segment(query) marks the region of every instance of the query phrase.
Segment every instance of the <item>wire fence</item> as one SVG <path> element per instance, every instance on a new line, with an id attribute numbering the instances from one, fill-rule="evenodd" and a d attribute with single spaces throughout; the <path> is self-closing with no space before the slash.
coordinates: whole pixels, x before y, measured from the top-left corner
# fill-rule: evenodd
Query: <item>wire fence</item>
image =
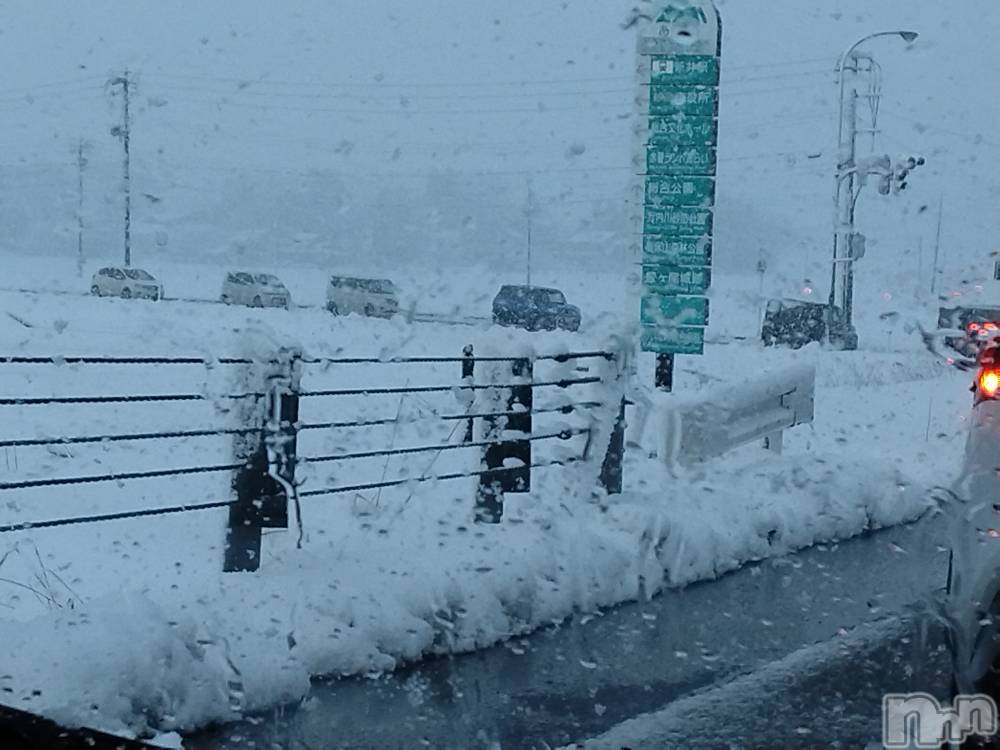
<path id="1" fill-rule="evenodd" d="M 341 452 L 322 452 L 295 457 L 294 464 L 304 466 L 363 461 L 372 458 L 407 457 L 471 451 L 481 458 L 512 439 L 498 432 L 471 440 L 472 421 L 513 425 L 529 416 L 528 432 L 516 438 L 520 445 L 567 441 L 581 435 L 590 440 L 591 427 L 558 425 L 553 429 L 530 431 L 530 415 L 590 415 L 607 404 L 601 399 L 566 396 L 558 403 L 533 406 L 530 394 L 525 405 L 509 399 L 505 408 L 482 408 L 475 394 L 521 393 L 557 389 L 564 391 L 602 383 L 602 374 L 591 374 L 585 360 L 613 360 L 613 355 L 603 351 L 569 352 L 531 357 L 531 366 L 546 362 L 558 365 L 573 362 L 580 376 L 539 378 L 523 377 L 517 367 L 528 359 L 514 356 L 472 356 L 470 346 L 463 356 L 294 358 L 295 367 L 318 366 L 319 371 L 304 370 L 315 378 L 338 377 L 329 366 L 457 365 L 453 382 L 428 385 L 376 385 L 357 387 L 294 388 L 295 419 L 284 427 L 291 435 L 392 426 L 426 423 L 468 422 L 470 433 L 460 442 L 449 440 L 399 446 L 391 444 Z M 240 475 L 261 468 L 248 453 L 230 461 L 126 471 L 113 469 L 99 473 L 62 476 L 32 476 L 0 482 L 0 495 L 16 491 L 128 482 L 231 473 L 233 490 L 231 498 L 27 521 L 0 522 L 1 533 L 224 509 L 236 510 L 240 503 L 236 490 Z M 245 424 L 219 424 L 193 429 L 97 431 L 93 434 L 44 435 L 44 429 L 0 439 L 0 449 L 23 449 L 97 445 L 106 449 L 119 444 L 227 437 L 253 443 L 262 451 L 269 425 L 258 416 Z M 207 393 L 133 393 L 47 396 L 26 394 L 0 398 L 0 407 L 59 407 L 82 404 L 95 406 L 103 423 L 116 405 L 152 403 L 167 409 L 180 402 L 233 402 L 264 403 L 269 397 L 265 382 L 249 389 L 214 395 Z M 298 399 L 309 399 L 309 403 L 327 399 L 346 399 L 353 405 L 366 398 L 420 395 L 469 393 L 464 410 L 433 409 L 426 413 L 390 417 L 324 420 L 299 418 Z M 523 475 L 525 471 L 571 465 L 585 459 L 583 455 L 563 455 L 555 458 L 482 468 L 482 460 L 462 470 L 432 473 L 428 467 L 409 476 L 301 489 L 292 475 L 296 499 L 469 478 L 491 481 L 506 475 Z M 58 368 L 68 366 L 121 367 L 149 368 L 137 372 L 150 373 L 163 366 L 237 366 L 245 373 L 262 364 L 274 365 L 289 361 L 280 354 L 272 360 L 194 357 L 0 356 L 0 367 Z M 467 376 L 478 363 L 512 363 L 515 378 L 478 382 Z"/>

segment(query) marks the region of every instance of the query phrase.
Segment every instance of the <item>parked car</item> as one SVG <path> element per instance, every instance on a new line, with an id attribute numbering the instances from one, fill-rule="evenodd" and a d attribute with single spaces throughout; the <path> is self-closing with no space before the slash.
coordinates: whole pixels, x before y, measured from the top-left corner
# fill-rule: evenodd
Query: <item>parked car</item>
<path id="1" fill-rule="evenodd" d="M 389 318 L 399 312 L 398 291 L 392 281 L 384 279 L 373 279 L 339 276 L 331 276 L 327 288 L 327 310 L 336 315 L 345 315 L 353 312 L 371 317 L 382 317 Z"/>
<path id="2" fill-rule="evenodd" d="M 226 304 L 237 304 L 255 307 L 281 307 L 288 308 L 292 302 L 290 293 L 283 283 L 275 276 L 263 273 L 231 272 L 226 275 L 222 286 L 221 301 Z"/>
<path id="3" fill-rule="evenodd" d="M 767 304 L 761 331 L 761 339 L 764 346 L 786 345 L 796 350 L 810 343 L 823 341 L 827 334 L 828 306 L 821 303 L 789 299 L 770 299 Z"/>
<path id="4" fill-rule="evenodd" d="M 1000 307 L 969 307 L 939 308 L 938 329 L 961 331 L 961 335 L 944 336 L 944 343 L 965 357 L 975 357 L 984 345 L 1000 334 Z"/>
<path id="5" fill-rule="evenodd" d="M 124 299 L 137 298 L 144 298 L 158 300 L 163 297 L 163 287 L 152 275 L 141 269 L 126 267 L 107 267 L 101 269 L 93 275 L 92 280 L 91 293 L 97 296 L 117 296 Z"/>
<path id="6" fill-rule="evenodd" d="M 581 312 L 577 306 L 568 304 L 563 293 L 559 289 L 521 285 L 503 285 L 493 301 L 493 322 L 500 325 L 520 327 L 530 331 L 563 329 L 570 331 L 578 331 L 581 321 Z"/>

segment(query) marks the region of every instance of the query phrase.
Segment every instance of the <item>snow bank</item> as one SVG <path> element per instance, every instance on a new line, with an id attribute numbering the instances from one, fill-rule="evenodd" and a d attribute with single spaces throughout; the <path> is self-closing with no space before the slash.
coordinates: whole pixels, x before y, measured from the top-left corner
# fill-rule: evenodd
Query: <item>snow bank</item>
<path id="1" fill-rule="evenodd" d="M 304 696 L 312 675 L 381 672 L 426 655 L 470 651 L 586 611 L 652 595 L 663 588 L 713 578 L 744 563 L 917 517 L 926 508 L 922 493 L 879 465 L 804 457 L 757 457 L 714 467 L 713 476 L 669 480 L 653 460 L 626 468 L 645 477 L 642 489 L 596 502 L 568 469 L 545 471 L 530 496 L 508 496 L 508 517 L 499 527 L 468 524 L 471 508 L 448 507 L 446 490 L 433 488 L 416 503 L 394 508 L 341 529 L 315 528 L 303 550 L 288 544 L 254 574 L 200 573 L 172 591 L 104 597 L 24 623 L 0 622 L 0 680 L 9 702 L 65 722 L 131 733 L 187 729 Z M 442 514 L 426 507 L 436 502 L 445 506 Z"/>

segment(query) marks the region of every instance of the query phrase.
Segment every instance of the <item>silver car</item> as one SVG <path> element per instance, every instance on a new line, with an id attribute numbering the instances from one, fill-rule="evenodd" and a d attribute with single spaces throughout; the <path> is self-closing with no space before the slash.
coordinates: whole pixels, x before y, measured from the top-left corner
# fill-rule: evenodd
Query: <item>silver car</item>
<path id="1" fill-rule="evenodd" d="M 336 315 L 345 315 L 353 312 L 371 317 L 391 317 L 399 311 L 398 290 L 391 281 L 383 279 L 370 279 L 340 276 L 332 276 L 327 286 L 327 310 Z"/>
<path id="2" fill-rule="evenodd" d="M 91 293 L 97 296 L 116 296 L 124 299 L 137 298 L 144 298 L 156 301 L 163 297 L 163 287 L 152 275 L 142 269 L 121 267 L 107 267 L 101 269 L 93 275 L 92 280 Z"/>
<path id="3" fill-rule="evenodd" d="M 221 294 L 221 301 L 226 304 L 237 304 L 255 307 L 282 307 L 287 309 L 291 303 L 291 295 L 283 283 L 275 276 L 269 274 L 241 272 L 230 272 L 224 279 Z"/>

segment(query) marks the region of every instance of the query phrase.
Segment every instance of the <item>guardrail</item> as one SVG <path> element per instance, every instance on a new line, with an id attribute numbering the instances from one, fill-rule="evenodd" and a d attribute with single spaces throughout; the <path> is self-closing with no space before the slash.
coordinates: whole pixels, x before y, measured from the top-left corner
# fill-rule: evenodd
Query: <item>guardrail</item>
<path id="1" fill-rule="evenodd" d="M 664 457 L 668 465 L 687 466 L 724 454 L 736 447 L 758 440 L 764 440 L 765 448 L 781 453 L 783 430 L 802 424 L 811 423 L 814 415 L 815 368 L 803 365 L 788 368 L 741 385 L 726 385 L 723 391 L 715 390 L 709 395 L 696 400 L 685 400 L 669 407 L 667 413 Z"/>
<path id="2" fill-rule="evenodd" d="M 73 514 L 27 520 L 14 502 L 7 506 L 18 518 L 0 521 L 0 534 L 63 526 L 220 509 L 229 510 L 224 567 L 227 572 L 258 569 L 263 528 L 289 528 L 289 505 L 295 508 L 301 536 L 301 500 L 469 477 L 478 478 L 476 522 L 497 524 L 503 516 L 503 493 L 530 491 L 532 471 L 589 460 L 594 426 L 608 400 L 602 385 L 617 372 L 614 355 L 603 350 L 534 356 L 475 356 L 470 345 L 458 356 L 312 358 L 293 348 L 282 348 L 256 341 L 251 356 L 206 359 L 198 357 L 70 357 L 0 356 L 0 366 L 59 371 L 66 367 L 95 368 L 112 383 L 119 368 L 150 374 L 170 367 L 201 366 L 214 370 L 225 365 L 226 392 L 105 393 L 77 395 L 22 393 L 0 397 L 0 409 L 14 409 L 17 434 L 0 436 L 0 451 L 13 451 L 15 477 L 0 482 L 0 497 L 38 490 L 54 490 L 45 499 L 55 507 L 73 507 L 59 501 L 59 490 L 81 485 L 112 485 L 173 477 L 229 473 L 230 497 L 119 510 Z M 152 440 L 167 444 L 144 457 L 170 455 L 177 440 L 218 438 L 228 439 L 227 459 L 137 470 L 135 466 L 115 468 L 115 464 L 133 459 L 128 449 Z M 65 476 L 38 475 L 18 469 L 18 451 L 68 451 L 78 446 L 101 451 L 102 472 L 67 471 Z M 142 409 L 141 429 L 51 432 L 63 423 L 61 410 L 85 408 L 84 424 L 121 424 L 116 408 Z M 406 469 L 404 477 L 356 478 L 351 468 L 377 457 L 432 456 L 426 467 Z M 600 480 L 607 492 L 621 492 L 621 418 L 619 414 L 609 441 Z M 156 415 L 184 405 L 216 423 L 154 429 Z M 332 464 L 348 466 L 339 476 L 348 480 L 316 486 L 306 485 L 299 469 Z M 299 437 L 316 433 L 350 449 L 302 454 Z M 379 414 L 389 396 L 422 400 L 417 414 Z M 439 377 L 440 365 L 455 367 L 453 382 L 410 385 L 410 375 L 428 365 L 421 378 Z M 357 428 L 389 426 L 393 436 L 367 435 L 385 444 L 357 445 Z M 580 425 L 545 424 L 545 416 L 583 415 Z M 533 448 L 556 441 L 567 445 L 555 455 L 539 457 Z M 431 471 L 441 454 L 458 454 L 455 466 Z M 361 364 L 389 374 L 374 379 L 353 369 Z M 396 429 L 415 424 L 402 439 L 413 444 L 395 445 Z M 57 409 L 47 419 L 33 419 L 33 414 Z M 607 413 L 618 411 L 617 394 Z M 437 423 L 437 440 L 426 438 Z M 48 454 L 40 466 L 51 472 Z M 310 376 L 310 386 L 302 387 L 304 375 Z M 445 403 L 424 403 L 436 397 Z"/>

